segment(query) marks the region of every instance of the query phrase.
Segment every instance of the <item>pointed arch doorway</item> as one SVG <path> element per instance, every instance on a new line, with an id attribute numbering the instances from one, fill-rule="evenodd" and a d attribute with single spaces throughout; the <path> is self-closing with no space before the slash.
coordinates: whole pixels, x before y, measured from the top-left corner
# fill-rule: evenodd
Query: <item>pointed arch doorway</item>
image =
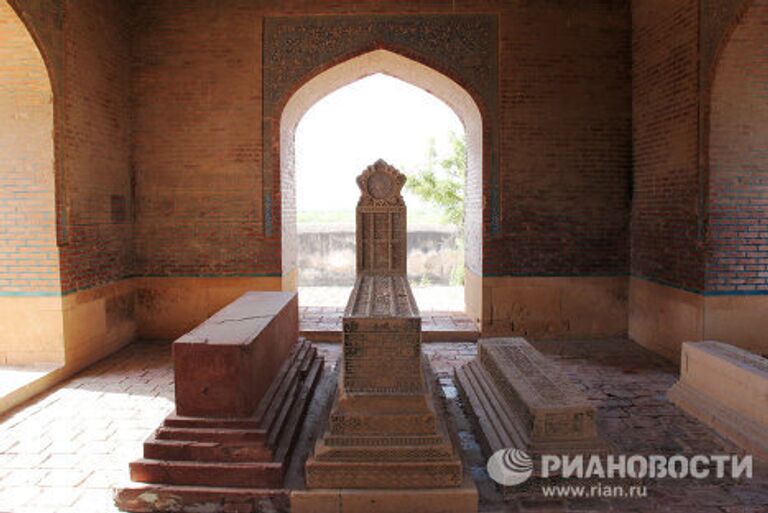
<path id="1" fill-rule="evenodd" d="M 466 175 L 464 228 L 465 238 L 465 260 L 468 266 L 482 261 L 483 124 L 481 112 L 471 95 L 457 83 L 447 76 L 423 64 L 386 49 L 377 49 L 349 59 L 318 74 L 303 84 L 287 101 L 280 117 L 279 128 L 280 195 L 282 272 L 284 290 L 297 288 L 298 238 L 296 219 L 296 151 L 295 140 L 296 130 L 304 114 L 321 99 L 340 88 L 366 77 L 377 74 L 388 75 L 420 88 L 441 100 L 453 110 L 463 124 L 466 138 L 467 171 Z M 477 318 L 482 295 L 480 283 L 470 279 L 466 282 L 464 291 L 467 310 L 473 317 Z"/>

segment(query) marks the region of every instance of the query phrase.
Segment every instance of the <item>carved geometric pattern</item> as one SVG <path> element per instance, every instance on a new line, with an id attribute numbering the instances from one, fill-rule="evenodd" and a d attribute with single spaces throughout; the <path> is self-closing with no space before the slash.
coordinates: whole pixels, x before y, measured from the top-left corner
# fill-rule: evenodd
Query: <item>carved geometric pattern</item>
<path id="1" fill-rule="evenodd" d="M 390 205 L 403 206 L 404 204 L 401 193 L 402 189 L 406 182 L 406 176 L 390 165 L 380 158 L 373 164 L 364 170 L 362 174 L 355 179 L 361 191 L 361 196 L 357 206 L 385 206 Z"/>
<path id="2" fill-rule="evenodd" d="M 384 48 L 421 62 L 452 78 L 469 92 L 477 102 L 489 129 L 486 134 L 488 147 L 496 148 L 498 117 L 498 16 L 493 14 L 430 14 L 426 15 L 375 15 L 266 17 L 263 28 L 262 80 L 263 134 L 263 182 L 264 230 L 268 236 L 273 232 L 273 201 L 275 177 L 279 176 L 279 122 L 283 107 L 290 96 L 304 83 L 318 73 L 359 54 L 379 48 Z M 498 161 L 489 162 L 490 188 L 489 208 L 494 232 L 500 218 L 500 203 Z"/>
<path id="3" fill-rule="evenodd" d="M 357 207 L 356 222 L 357 274 L 371 272 L 406 275 L 406 262 L 407 240 L 406 209 L 401 193 L 407 178 L 396 169 L 380 159 L 364 170 L 356 179 L 361 192 Z M 368 304 L 372 306 L 388 308 L 388 302 L 383 297 Z"/>

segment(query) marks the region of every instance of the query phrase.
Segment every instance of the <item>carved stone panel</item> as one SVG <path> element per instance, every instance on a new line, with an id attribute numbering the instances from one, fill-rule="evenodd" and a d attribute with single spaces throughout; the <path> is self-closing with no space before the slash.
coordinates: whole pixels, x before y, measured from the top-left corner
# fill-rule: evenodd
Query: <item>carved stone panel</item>
<path id="1" fill-rule="evenodd" d="M 488 153 L 497 148 L 499 90 L 498 49 L 498 15 L 489 13 L 437 14 L 377 15 L 268 16 L 264 19 L 263 36 L 263 77 L 262 106 L 265 123 L 263 129 L 263 186 L 264 234 L 272 236 L 274 216 L 280 203 L 274 183 L 279 177 L 279 122 L 282 110 L 290 95 L 315 75 L 354 56 L 379 48 L 388 49 L 420 62 L 450 77 L 470 92 L 484 114 L 487 132 L 483 135 Z M 498 160 L 488 161 L 490 181 L 489 202 L 492 230 L 500 231 L 501 202 Z"/>
<path id="2" fill-rule="evenodd" d="M 406 209 L 401 193 L 402 188 L 406 181 L 406 177 L 396 169 L 382 160 L 378 160 L 364 171 L 356 180 L 362 193 L 358 203 L 356 220 L 357 226 L 357 274 L 368 273 L 383 273 L 406 274 L 407 235 L 406 220 Z"/>

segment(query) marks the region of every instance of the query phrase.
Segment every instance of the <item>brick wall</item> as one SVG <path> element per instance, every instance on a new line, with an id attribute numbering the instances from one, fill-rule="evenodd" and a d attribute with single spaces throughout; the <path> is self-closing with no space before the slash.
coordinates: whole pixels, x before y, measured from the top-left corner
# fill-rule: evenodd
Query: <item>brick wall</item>
<path id="1" fill-rule="evenodd" d="M 721 51 L 714 74 L 711 96 L 709 154 L 709 259 L 707 269 L 707 290 L 720 293 L 729 292 L 751 293 L 768 291 L 768 51 L 768 0 L 756 0 L 746 12 Z"/>
<path id="2" fill-rule="evenodd" d="M 58 238 L 61 266 L 61 290 L 69 292 L 111 283 L 131 274 L 131 257 L 132 222 L 130 140 L 130 25 L 126 22 L 130 17 L 129 5 L 119 0 L 97 0 L 35 1 L 13 0 L 13 4 L 26 22 L 50 68 L 55 126 L 48 123 L 35 126 L 50 138 L 55 130 L 55 168 Z M 53 203 L 49 196 L 44 203 L 50 214 Z M 23 252 L 17 252 L 17 258 L 23 258 Z"/>
<path id="3" fill-rule="evenodd" d="M 60 289 L 58 249 L 56 243 L 56 224 L 52 89 L 45 64 L 30 33 L 10 5 L 3 0 L 0 4 L 0 127 L 0 246 L 0 295 L 29 295 L 56 294 Z"/>
<path id="4" fill-rule="evenodd" d="M 627 2 L 607 2 L 567 2 L 536 2 L 514 3 L 502 14 L 500 26 L 500 55 L 502 234 L 487 241 L 484 248 L 484 273 L 494 275 L 612 275 L 628 273 L 628 228 L 631 161 L 630 16 Z"/>
<path id="5" fill-rule="evenodd" d="M 260 273 L 280 273 L 279 238 L 265 244 L 260 224 L 261 136 L 261 22 L 257 10 L 242 2 L 158 2 L 139 2 L 135 12 L 134 57 L 134 155 L 137 199 L 136 252 L 138 274 L 155 276 L 244 275 Z"/>
<path id="6" fill-rule="evenodd" d="M 65 291 L 79 290 L 117 281 L 131 273 L 132 205 L 131 197 L 130 122 L 130 26 L 125 22 L 130 16 L 129 5 L 119 0 L 69 0 L 65 3 L 63 61 L 64 68 L 61 90 L 57 103 L 61 108 L 60 150 L 63 208 L 61 223 L 66 232 L 61 250 L 63 287 Z"/>
<path id="7" fill-rule="evenodd" d="M 704 287 L 703 258 L 703 186 L 699 172 L 698 5 L 697 0 L 640 0 L 632 2 L 633 102 L 634 185 L 631 225 L 631 274 L 678 287 L 699 291 Z"/>
<path id="8" fill-rule="evenodd" d="M 249 2 L 178 2 L 168 1 L 138 2 L 135 14 L 134 62 L 134 150 L 137 180 L 136 254 L 138 274 L 167 276 L 272 274 L 281 272 L 279 209 L 272 224 L 278 228 L 271 235 L 262 233 L 261 172 L 263 161 L 261 138 L 261 24 L 264 15 L 353 13 L 450 12 L 454 6 L 439 2 L 341 3 L 337 2 L 273 3 L 260 9 Z M 456 12 L 488 12 L 500 15 L 500 89 L 503 101 L 498 145 L 488 156 L 501 171 L 500 190 L 486 192 L 486 212 L 492 193 L 500 198 L 503 226 L 500 234 L 490 235 L 490 217 L 485 215 L 484 272 L 491 274 L 587 275 L 624 274 L 628 269 L 628 193 L 631 162 L 630 131 L 630 31 L 628 3 L 619 0 L 580 2 L 469 2 L 456 4 Z"/>

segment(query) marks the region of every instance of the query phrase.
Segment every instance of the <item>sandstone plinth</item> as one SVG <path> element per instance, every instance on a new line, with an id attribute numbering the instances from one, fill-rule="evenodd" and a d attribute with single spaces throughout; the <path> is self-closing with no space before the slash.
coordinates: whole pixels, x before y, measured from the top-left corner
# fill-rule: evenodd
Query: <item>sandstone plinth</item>
<path id="1" fill-rule="evenodd" d="M 459 486 L 463 479 L 461 462 L 455 453 L 442 418 L 435 408 L 434 377 L 421 353 L 419 313 L 406 278 L 399 275 L 361 275 L 358 279 L 349 299 L 344 318 L 344 349 L 339 388 L 324 437 L 316 443 L 314 454 L 306 464 L 306 479 L 308 488 L 434 488 Z"/>

